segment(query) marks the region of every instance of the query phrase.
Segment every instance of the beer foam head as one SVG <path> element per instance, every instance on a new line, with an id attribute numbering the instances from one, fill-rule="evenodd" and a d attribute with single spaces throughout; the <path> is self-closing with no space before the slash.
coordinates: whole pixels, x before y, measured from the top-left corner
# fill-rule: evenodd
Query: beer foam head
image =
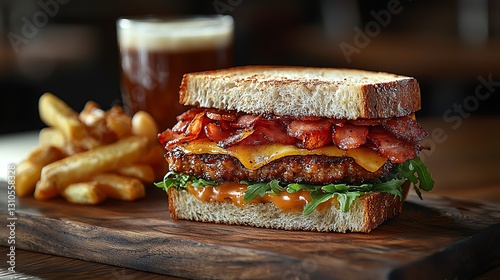
<path id="1" fill-rule="evenodd" d="M 232 16 L 226 16 L 218 15 L 216 16 L 182 17 L 178 18 L 125 18 L 119 19 L 117 23 L 118 41 L 121 48 L 130 48 L 171 51 L 181 51 L 223 47 L 230 45 L 232 40 L 234 26 Z"/>

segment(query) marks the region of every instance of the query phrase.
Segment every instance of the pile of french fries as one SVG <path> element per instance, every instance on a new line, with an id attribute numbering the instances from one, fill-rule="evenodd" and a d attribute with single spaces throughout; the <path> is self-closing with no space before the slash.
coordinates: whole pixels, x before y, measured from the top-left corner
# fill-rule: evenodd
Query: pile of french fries
<path id="1" fill-rule="evenodd" d="M 18 196 L 34 195 L 35 199 L 46 200 L 60 195 L 72 203 L 88 205 L 98 204 L 109 198 L 132 202 L 145 196 L 145 186 L 162 178 L 166 171 L 167 165 L 163 158 L 163 149 L 157 140 L 157 126 L 151 115 L 142 111 L 138 112 L 131 117 L 126 114 L 121 107 L 116 105 L 107 111 L 102 110 L 95 102 L 89 101 L 81 112 L 77 113 L 63 101 L 51 93 L 46 93 L 39 98 L 39 111 L 42 121 L 48 126 L 39 132 L 39 145 L 17 166 L 16 181 L 16 192 Z"/>

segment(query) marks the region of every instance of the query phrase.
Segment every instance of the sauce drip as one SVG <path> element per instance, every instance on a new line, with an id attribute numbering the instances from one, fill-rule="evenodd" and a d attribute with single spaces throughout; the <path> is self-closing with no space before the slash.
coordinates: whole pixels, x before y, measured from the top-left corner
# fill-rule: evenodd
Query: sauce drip
<path id="1" fill-rule="evenodd" d="M 187 187 L 188 192 L 199 200 L 207 202 L 221 202 L 230 201 L 240 207 L 248 203 L 262 203 L 271 202 L 277 207 L 284 211 L 302 211 L 307 203 L 312 200 L 310 196 L 310 193 L 304 190 L 300 190 L 294 193 L 289 193 L 285 191 L 278 194 L 267 194 L 263 197 L 257 196 L 250 202 L 244 202 L 244 192 L 247 188 L 247 185 L 231 182 L 225 182 L 217 186 L 209 186 L 198 188 L 193 187 L 189 185 Z"/>

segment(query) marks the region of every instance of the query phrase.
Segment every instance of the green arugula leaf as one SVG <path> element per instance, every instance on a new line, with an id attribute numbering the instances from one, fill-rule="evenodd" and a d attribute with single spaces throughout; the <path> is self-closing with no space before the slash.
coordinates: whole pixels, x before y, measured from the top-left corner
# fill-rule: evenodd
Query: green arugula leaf
<path id="1" fill-rule="evenodd" d="M 281 186 L 279 181 L 277 180 L 271 180 L 273 181 L 269 182 L 269 186 L 271 190 L 271 192 L 277 194 L 283 191 L 285 191 L 285 188 Z"/>
<path id="2" fill-rule="evenodd" d="M 278 194 L 286 190 L 286 189 L 279 180 L 273 180 L 269 182 L 256 183 L 245 180 L 239 183 L 247 185 L 247 190 L 245 191 L 244 198 L 245 201 L 248 202 L 254 199 L 258 195 L 263 197 L 267 194 Z"/>
<path id="3" fill-rule="evenodd" d="M 372 190 L 373 188 L 373 184 L 350 185 L 345 184 L 329 184 L 322 187 L 320 188 L 325 192 L 344 192 L 359 191 L 363 191 L 367 192 Z"/>
<path id="4" fill-rule="evenodd" d="M 433 189 L 435 182 L 427 168 L 420 158 L 416 157 L 413 161 L 413 165 L 415 170 L 418 175 L 419 181 L 420 181 L 419 186 L 419 188 L 425 191 L 429 191 Z"/>
<path id="5" fill-rule="evenodd" d="M 196 177 L 178 173 L 173 171 L 169 171 L 164 177 L 163 181 L 154 183 L 156 187 L 164 189 L 166 192 L 170 187 L 175 187 L 179 189 L 186 188 L 189 182 L 192 186 L 197 188 L 207 186 L 216 186 L 219 184 L 215 181 L 207 180 L 200 178 L 196 178 Z"/>
<path id="6" fill-rule="evenodd" d="M 398 173 L 402 175 L 405 178 L 414 184 L 418 184 L 418 179 L 415 175 L 415 173 L 413 165 L 412 166 L 411 161 L 406 161 L 406 162 L 398 166 Z"/>
<path id="7" fill-rule="evenodd" d="M 383 192 L 392 194 L 397 196 L 402 200 L 403 198 L 401 186 L 405 183 L 406 179 L 393 179 L 385 182 L 381 182 L 374 184 L 373 189 L 375 191 Z"/>
<path id="8" fill-rule="evenodd" d="M 407 160 L 405 163 L 398 165 L 398 173 L 405 178 L 412 182 L 415 190 L 418 196 L 422 199 L 422 191 L 429 191 L 433 189 L 435 183 L 428 169 L 420 158 L 418 157 L 411 160 Z"/>
<path id="9" fill-rule="evenodd" d="M 191 185 L 196 188 L 208 186 L 216 186 L 219 184 L 215 181 L 202 179 L 203 178 L 195 178 L 195 180 L 191 180 Z"/>
<path id="10" fill-rule="evenodd" d="M 340 205 L 340 209 L 344 212 L 348 212 L 349 211 L 351 206 L 355 199 L 359 197 L 362 194 L 364 194 L 364 192 L 354 191 L 356 192 L 336 193 L 334 194 L 336 195 Z"/>
<path id="11" fill-rule="evenodd" d="M 262 197 L 266 194 L 269 189 L 270 191 L 270 186 L 266 183 L 252 183 L 247 181 L 243 181 L 239 183 L 243 183 L 248 185 L 247 189 L 244 194 L 244 200 L 245 202 L 249 202 L 255 198 L 258 195 Z"/>
<path id="12" fill-rule="evenodd" d="M 307 184 L 292 183 L 287 185 L 286 190 L 289 193 L 293 193 L 302 189 L 308 191 L 315 191 L 322 186 L 309 185 Z"/>
<path id="13" fill-rule="evenodd" d="M 303 211 L 303 215 L 308 215 L 312 213 L 320 204 L 329 200 L 334 197 L 335 193 L 329 193 L 311 192 L 311 195 L 312 201 L 306 204 Z"/>
<path id="14" fill-rule="evenodd" d="M 347 191 L 351 188 L 348 185 L 344 184 L 329 184 L 322 187 L 320 188 L 325 192 L 331 193 L 336 192 L 343 191 Z"/>

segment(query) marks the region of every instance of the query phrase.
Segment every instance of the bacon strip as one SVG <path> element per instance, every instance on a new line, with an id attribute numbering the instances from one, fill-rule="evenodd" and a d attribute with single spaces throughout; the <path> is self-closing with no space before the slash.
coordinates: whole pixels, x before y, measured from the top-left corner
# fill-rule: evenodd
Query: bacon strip
<path id="1" fill-rule="evenodd" d="M 158 134 L 158 140 L 169 150 L 183 143 L 198 139 L 207 137 L 221 147 L 226 148 L 236 145 L 259 145 L 273 143 L 280 143 L 286 145 L 295 145 L 300 148 L 314 149 L 333 144 L 343 150 L 365 147 L 374 150 L 394 163 L 401 163 L 416 156 L 417 151 L 424 148 L 419 145 L 419 141 L 425 138 L 428 134 L 416 121 L 409 117 L 404 117 L 389 119 L 372 119 L 342 120 L 314 117 L 303 117 L 298 119 L 288 116 L 257 115 L 243 114 L 232 111 L 210 109 L 194 108 L 178 116 L 178 122 L 173 128 Z"/>
<path id="2" fill-rule="evenodd" d="M 206 116 L 210 119 L 219 121 L 221 120 L 225 121 L 229 121 L 231 122 L 236 120 L 236 112 L 232 112 L 223 110 L 210 109 L 206 111 Z"/>
<path id="3" fill-rule="evenodd" d="M 253 128 L 255 125 L 262 117 L 261 115 L 241 115 L 243 116 L 239 116 L 236 121 L 230 123 L 231 126 L 237 128 Z"/>
<path id="4" fill-rule="evenodd" d="M 253 129 L 247 128 L 249 129 L 241 129 L 237 130 L 228 137 L 224 139 L 221 141 L 217 142 L 217 145 L 222 148 L 227 148 L 235 145 L 242 141 L 253 134 L 256 131 Z"/>
<path id="5" fill-rule="evenodd" d="M 374 127 L 369 130 L 368 138 L 372 143 L 374 145 L 374 149 L 378 151 L 379 154 L 389 159 L 393 163 L 404 163 L 406 160 L 416 158 L 416 153 L 414 145 L 402 139 L 396 138 L 393 134 L 386 130 L 380 127 Z"/>
<path id="6" fill-rule="evenodd" d="M 341 149 L 351 149 L 358 148 L 366 142 L 366 138 L 368 134 L 368 126 L 358 126 L 346 123 L 342 126 L 334 126 L 333 140 L 334 144 Z"/>
<path id="7" fill-rule="evenodd" d="M 402 117 L 395 119 L 390 119 L 383 125 L 385 129 L 393 133 L 396 137 L 404 139 L 409 141 L 413 143 L 416 143 L 428 136 L 428 133 L 414 120 L 406 116 L 407 117 Z"/>
<path id="8" fill-rule="evenodd" d="M 289 136 L 294 137 L 302 141 L 299 145 L 299 147 L 309 149 L 314 149 L 319 148 L 331 142 L 332 140 L 332 126 L 330 122 L 318 121 L 309 121 L 295 120 L 288 125 L 287 132 Z"/>
<path id="9" fill-rule="evenodd" d="M 223 130 L 222 128 L 215 123 L 208 123 L 204 128 L 205 133 L 208 138 L 212 141 L 217 143 L 218 142 L 222 141 L 227 138 L 231 136 L 231 132 Z"/>
<path id="10" fill-rule="evenodd" d="M 205 133 L 210 140 L 217 143 L 218 146 L 222 148 L 227 148 L 232 146 L 243 140 L 252 134 L 255 131 L 252 129 L 226 130 L 215 123 L 210 123 L 205 126 Z"/>
<path id="11" fill-rule="evenodd" d="M 168 142 L 177 138 L 175 137 L 179 135 L 175 133 L 172 130 L 168 129 L 160 133 L 158 133 L 157 138 L 160 143 L 164 148 Z"/>
<path id="12" fill-rule="evenodd" d="M 205 112 L 201 112 L 197 114 L 196 114 L 186 128 L 184 132 L 184 136 L 189 137 L 194 137 L 194 139 L 196 139 L 203 128 L 203 119 L 205 115 Z"/>
<path id="13" fill-rule="evenodd" d="M 173 132 L 180 133 L 184 133 L 184 132 L 188 126 L 190 122 L 190 121 L 185 120 L 181 120 L 177 122 L 172 129 Z"/>
<path id="14" fill-rule="evenodd" d="M 195 140 L 191 137 L 186 137 L 181 134 L 176 133 L 171 130 L 172 129 L 168 129 L 163 132 L 158 134 L 158 139 L 159 141 L 166 150 L 169 151 L 181 144 L 188 141 Z"/>
<path id="15" fill-rule="evenodd" d="M 190 121 L 198 114 L 206 111 L 206 109 L 200 108 L 192 108 L 178 116 L 177 117 L 176 119 L 179 121 Z"/>
<path id="16" fill-rule="evenodd" d="M 265 139 L 273 143 L 280 143 L 286 145 L 295 144 L 296 140 L 288 135 L 285 128 L 281 124 L 277 122 L 264 120 L 260 120 L 256 125 L 255 128 L 260 130 L 259 131 L 263 134 Z"/>
<path id="17" fill-rule="evenodd" d="M 255 126 L 253 134 L 248 137 L 239 144 L 244 145 L 260 145 L 270 143 L 280 143 L 286 145 L 291 145 L 295 143 L 295 138 L 289 136 L 286 132 L 285 128 L 278 123 L 273 121 L 265 120 L 260 120 Z"/>
<path id="18" fill-rule="evenodd" d="M 158 135 L 159 142 L 164 145 L 166 150 L 170 150 L 179 145 L 183 143 L 191 141 L 200 138 L 204 137 L 203 133 L 200 134 L 205 124 L 204 125 L 205 112 L 203 111 L 197 113 L 191 121 L 187 125 L 183 125 L 186 127 L 183 134 L 181 133 L 177 133 L 169 129 L 162 133 Z M 178 121 L 182 123 L 182 120 Z"/>
<path id="19" fill-rule="evenodd" d="M 357 119 L 353 120 L 351 120 L 348 122 L 354 125 L 365 126 L 374 126 L 383 124 L 386 120 L 387 119 Z"/>

